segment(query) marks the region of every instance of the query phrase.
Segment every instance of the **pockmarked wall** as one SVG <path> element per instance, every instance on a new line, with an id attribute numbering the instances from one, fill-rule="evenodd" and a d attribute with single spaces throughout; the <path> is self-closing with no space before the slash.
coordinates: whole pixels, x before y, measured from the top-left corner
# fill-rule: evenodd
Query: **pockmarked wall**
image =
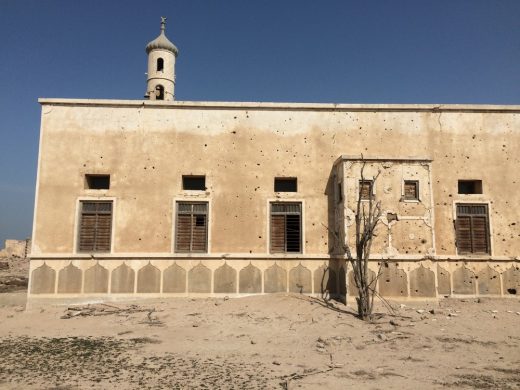
<path id="1" fill-rule="evenodd" d="M 348 266 L 338 253 L 330 227 L 340 224 L 346 237 L 352 210 L 346 202 L 340 209 L 335 193 L 341 181 L 347 200 L 356 195 L 357 168 L 344 162 L 343 156 L 361 156 L 389 165 L 375 193 L 385 199 L 387 213 L 400 217 L 400 221 L 380 225 L 385 232 L 376 239 L 373 267 L 385 260 L 385 277 L 378 287 L 387 296 L 433 298 L 445 295 L 472 294 L 515 295 L 520 283 L 520 237 L 519 184 L 520 106 L 355 105 L 256 103 L 167 102 L 42 99 L 42 121 L 32 250 L 30 298 L 68 298 L 99 296 L 109 299 L 131 295 L 210 295 L 217 294 L 235 295 L 284 291 L 339 294 L 352 293 Z M 77 250 L 81 200 L 112 200 L 113 204 L 110 250 L 105 253 L 87 253 Z M 456 204 L 485 204 L 489 213 L 490 251 L 483 255 L 458 254 L 455 239 Z M 176 205 L 177 201 L 202 201 L 208 204 L 207 253 L 179 253 L 175 251 Z M 270 204 L 274 202 L 297 202 L 301 204 L 301 253 L 270 253 Z M 420 181 L 421 201 L 414 203 L 401 202 L 403 175 Z M 206 191 L 183 191 L 182 175 L 205 175 Z M 109 190 L 86 189 L 85 175 L 110 174 Z M 274 192 L 274 177 L 297 178 L 297 192 Z M 482 180 L 482 194 L 459 194 L 458 180 Z M 395 160 L 417 162 L 398 165 Z"/>

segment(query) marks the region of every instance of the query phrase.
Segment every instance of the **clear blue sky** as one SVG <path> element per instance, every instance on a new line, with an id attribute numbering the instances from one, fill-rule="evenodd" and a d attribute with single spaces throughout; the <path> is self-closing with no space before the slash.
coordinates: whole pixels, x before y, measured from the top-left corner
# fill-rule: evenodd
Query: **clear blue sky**
<path id="1" fill-rule="evenodd" d="M 82 1 L 0 0 L 0 248 L 6 238 L 25 238 L 31 234 L 40 113 L 37 97 L 141 99 L 145 90 L 146 56 L 144 46 L 158 35 L 160 16 L 168 16 L 167 35 L 180 49 L 176 71 L 177 76 L 176 95 L 178 100 L 266 101 L 365 103 L 459 103 L 520 104 L 520 0 L 437 0 L 321 1 L 291 0 L 159 1 L 101 0 Z"/>

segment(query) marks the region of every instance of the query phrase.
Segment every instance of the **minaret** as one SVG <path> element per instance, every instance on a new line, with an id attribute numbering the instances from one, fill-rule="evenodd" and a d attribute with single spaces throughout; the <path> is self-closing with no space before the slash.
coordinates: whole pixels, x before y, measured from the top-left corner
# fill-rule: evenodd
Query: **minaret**
<path id="1" fill-rule="evenodd" d="M 160 35 L 146 46 L 146 52 L 148 56 L 147 88 L 145 98 L 152 100 L 164 100 L 171 101 L 175 99 L 174 93 L 175 81 L 175 62 L 178 54 L 178 50 L 174 44 L 166 37 L 165 33 L 166 17 L 161 17 Z"/>

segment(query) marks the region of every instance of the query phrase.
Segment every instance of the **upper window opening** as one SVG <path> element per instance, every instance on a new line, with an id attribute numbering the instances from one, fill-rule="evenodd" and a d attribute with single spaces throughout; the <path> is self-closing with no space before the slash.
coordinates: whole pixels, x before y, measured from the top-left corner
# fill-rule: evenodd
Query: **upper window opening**
<path id="1" fill-rule="evenodd" d="M 482 181 L 480 180 L 459 180 L 458 183 L 458 193 L 461 194 L 481 194 L 483 193 L 482 188 Z"/>
<path id="2" fill-rule="evenodd" d="M 93 189 L 97 190 L 102 189 L 109 189 L 110 187 L 110 175 L 102 175 L 86 174 L 85 176 L 85 180 L 86 188 L 89 189 Z"/>
<path id="3" fill-rule="evenodd" d="M 158 85 L 157 87 L 156 85 L 156 100 L 164 100 L 164 87 L 162 85 Z"/>
<path id="4" fill-rule="evenodd" d="M 275 178 L 274 185 L 274 191 L 277 192 L 297 192 L 297 178 Z"/>
<path id="5" fill-rule="evenodd" d="M 158 58 L 157 61 L 157 71 L 163 71 L 164 67 L 164 62 L 163 58 Z"/>
<path id="6" fill-rule="evenodd" d="M 359 183 L 359 196 L 361 200 L 370 200 L 373 196 L 373 181 L 371 180 L 360 180 Z"/>
<path id="7" fill-rule="evenodd" d="M 206 189 L 205 180 L 205 176 L 188 176 L 184 175 L 183 174 L 182 179 L 183 190 L 192 190 L 205 191 Z"/>
<path id="8" fill-rule="evenodd" d="M 412 181 L 406 180 L 404 183 L 404 199 L 407 200 L 419 200 L 419 182 L 417 181 Z"/>

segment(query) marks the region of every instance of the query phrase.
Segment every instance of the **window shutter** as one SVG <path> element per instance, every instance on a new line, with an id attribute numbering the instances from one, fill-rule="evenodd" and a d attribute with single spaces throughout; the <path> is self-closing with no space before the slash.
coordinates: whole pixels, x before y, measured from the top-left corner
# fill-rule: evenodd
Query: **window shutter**
<path id="1" fill-rule="evenodd" d="M 179 202 L 177 205 L 176 232 L 176 252 L 207 252 L 208 221 L 207 210 L 208 210 L 207 203 L 200 203 Z"/>
<path id="2" fill-rule="evenodd" d="M 456 241 L 458 252 L 462 254 L 467 253 L 486 254 L 490 254 L 488 212 L 487 205 L 483 204 L 459 204 L 457 207 L 456 234 Z"/>
<path id="3" fill-rule="evenodd" d="M 87 215 L 83 214 L 81 219 L 81 223 L 79 237 L 79 251 L 94 251 L 95 237 L 96 215 Z"/>
<path id="4" fill-rule="evenodd" d="M 186 251 L 186 252 L 190 251 L 191 237 L 191 220 L 192 216 L 189 214 L 178 214 L 177 219 L 176 236 L 176 247 L 178 251 Z"/>
<path id="5" fill-rule="evenodd" d="M 301 204 L 294 202 L 288 203 L 271 203 L 270 234 L 270 249 L 271 253 L 286 253 L 291 252 L 296 253 L 301 252 Z"/>
<path id="6" fill-rule="evenodd" d="M 271 215 L 271 252 L 276 253 L 281 253 L 285 252 L 285 215 Z"/>
<path id="7" fill-rule="evenodd" d="M 206 235 L 207 228 L 206 219 L 206 215 L 192 215 L 192 246 L 191 250 L 195 252 L 202 252 L 206 251 L 206 241 L 207 233 Z"/>
<path id="8" fill-rule="evenodd" d="M 471 216 L 459 216 L 456 221 L 456 232 L 457 248 L 460 253 L 471 253 L 472 244 L 471 239 Z"/>
<path id="9" fill-rule="evenodd" d="M 80 252 L 109 252 L 111 248 L 112 207 L 112 202 L 81 202 L 81 218 L 79 230 L 79 243 L 78 247 Z"/>
<path id="10" fill-rule="evenodd" d="M 111 214 L 101 214 L 97 216 L 96 237 L 95 250 L 98 251 L 106 251 L 106 252 L 110 251 L 111 235 L 111 226 L 112 218 Z"/>
<path id="11" fill-rule="evenodd" d="M 487 220 L 486 216 L 472 216 L 472 231 L 473 253 L 489 253 L 488 241 Z"/>

